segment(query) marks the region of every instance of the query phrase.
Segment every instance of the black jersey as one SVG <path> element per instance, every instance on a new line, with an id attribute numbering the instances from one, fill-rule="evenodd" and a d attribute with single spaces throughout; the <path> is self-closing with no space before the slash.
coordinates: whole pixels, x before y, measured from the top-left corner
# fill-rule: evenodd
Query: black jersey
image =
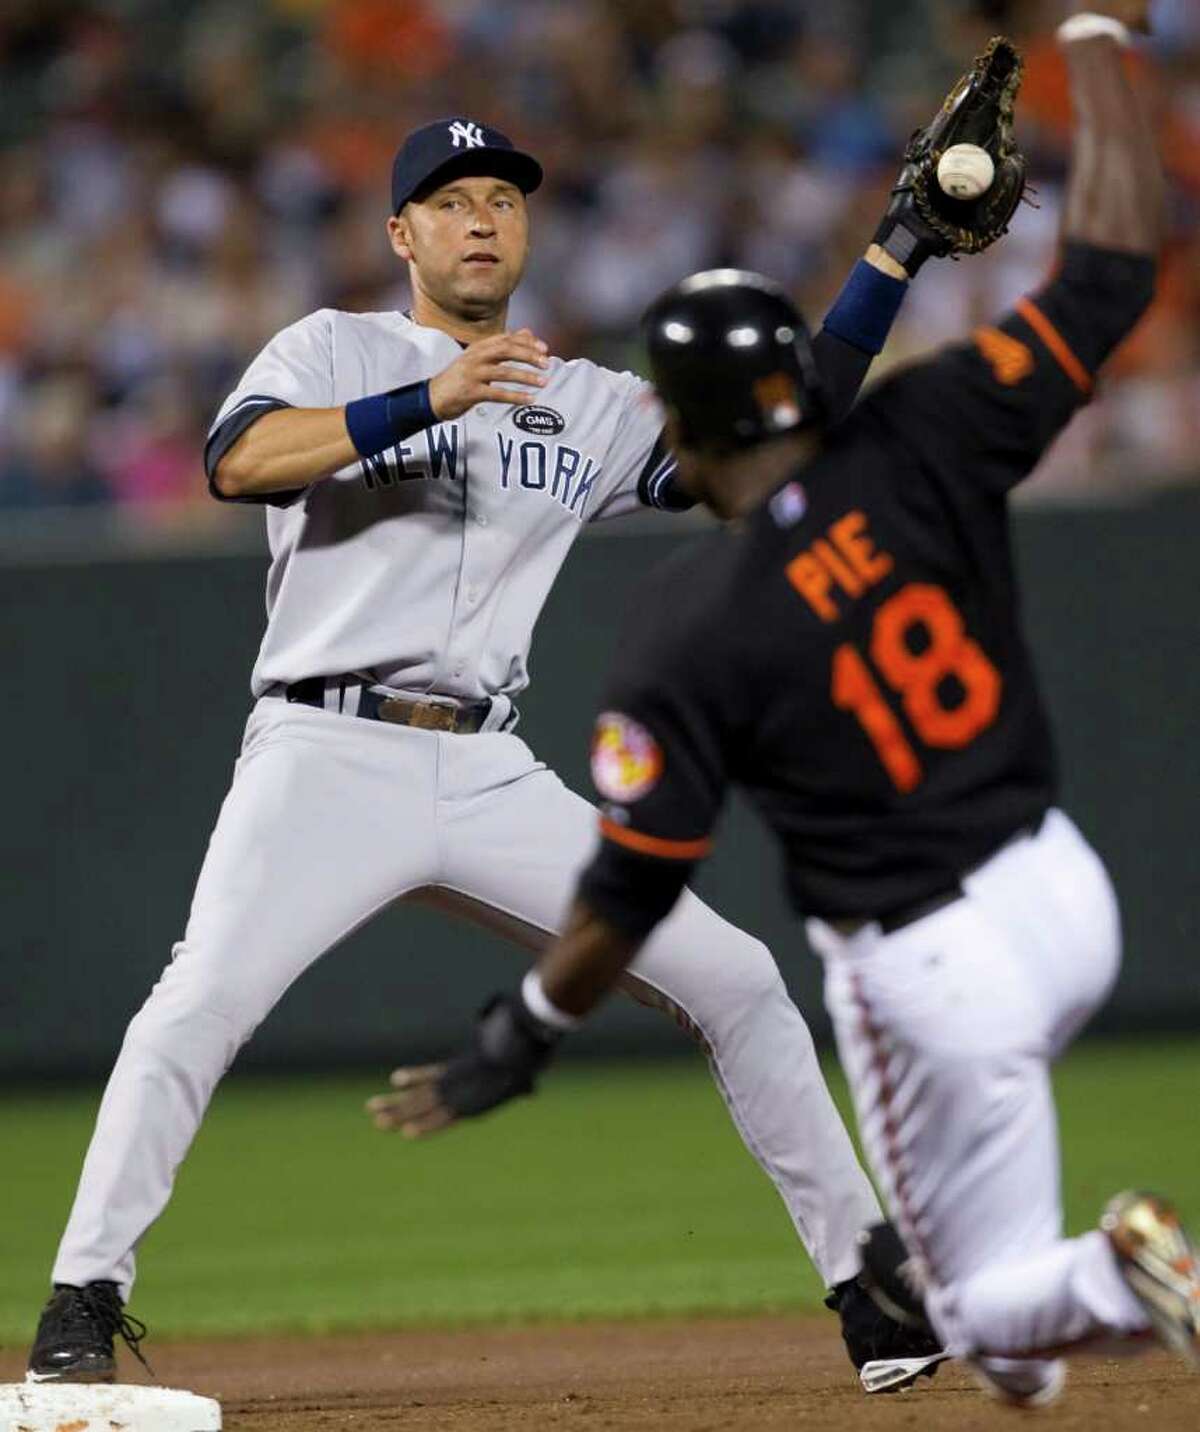
<path id="1" fill-rule="evenodd" d="M 619 891 L 632 853 L 675 865 L 679 885 L 704 853 L 729 784 L 742 786 L 784 846 L 791 901 L 804 913 L 826 917 L 867 917 L 907 906 L 950 884 L 1022 828 L 1036 823 L 1055 798 L 1056 776 L 1050 731 L 1021 626 L 1007 510 L 1008 495 L 1088 396 L 1101 352 L 1078 284 L 1076 267 L 1000 321 L 885 382 L 825 441 L 818 455 L 744 523 L 704 538 L 654 573 L 628 625 L 593 738 L 593 776 L 602 800 L 602 853 L 584 878 L 583 895 L 621 924 Z"/>

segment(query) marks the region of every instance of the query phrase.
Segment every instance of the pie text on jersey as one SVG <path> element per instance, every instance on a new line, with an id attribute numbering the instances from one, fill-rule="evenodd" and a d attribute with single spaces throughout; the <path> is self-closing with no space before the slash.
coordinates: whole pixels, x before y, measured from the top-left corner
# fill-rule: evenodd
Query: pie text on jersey
<path id="1" fill-rule="evenodd" d="M 789 581 L 823 622 L 835 622 L 841 614 L 839 600 L 856 600 L 876 585 L 894 569 L 892 556 L 877 548 L 870 534 L 866 514 L 856 508 L 838 518 L 828 528 L 825 536 L 815 540 L 788 563 L 786 573 Z"/>

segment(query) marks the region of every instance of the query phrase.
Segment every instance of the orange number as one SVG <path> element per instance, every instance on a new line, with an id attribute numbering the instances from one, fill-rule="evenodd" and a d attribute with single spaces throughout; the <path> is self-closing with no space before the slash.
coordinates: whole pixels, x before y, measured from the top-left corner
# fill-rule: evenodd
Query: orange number
<path id="1" fill-rule="evenodd" d="M 995 721 L 1000 701 L 1003 678 L 976 642 L 966 635 L 961 616 L 942 587 L 916 583 L 907 585 L 881 605 L 875 616 L 869 653 L 877 670 L 900 698 L 915 734 L 928 746 L 941 749 L 962 749 Z M 911 792 L 923 777 L 920 763 L 857 648 L 845 643 L 834 653 L 832 694 L 836 707 L 854 712 L 898 791 Z M 962 686 L 963 698 L 956 706 L 946 707 L 938 691 L 941 683 L 952 676 Z M 922 650 L 914 651 L 908 641 L 916 631 L 924 634 Z"/>
<path id="2" fill-rule="evenodd" d="M 874 746 L 882 763 L 896 787 L 903 793 L 913 790 L 922 780 L 922 768 L 897 719 L 884 700 L 866 663 L 853 645 L 844 643 L 834 653 L 832 699 L 837 707 L 854 713 Z"/>
<path id="3" fill-rule="evenodd" d="M 881 606 L 876 614 L 871 644 L 871 658 L 888 683 L 901 695 L 906 713 L 921 741 L 934 748 L 955 749 L 966 746 L 994 721 L 1000 704 L 1001 676 L 978 645 L 965 634 L 961 616 L 941 587 L 910 583 Z M 957 678 L 965 693 L 962 703 L 948 710 L 939 700 L 938 684 L 950 676 Z M 914 654 L 905 640 L 914 629 L 924 629 L 929 643 L 919 654 Z"/>

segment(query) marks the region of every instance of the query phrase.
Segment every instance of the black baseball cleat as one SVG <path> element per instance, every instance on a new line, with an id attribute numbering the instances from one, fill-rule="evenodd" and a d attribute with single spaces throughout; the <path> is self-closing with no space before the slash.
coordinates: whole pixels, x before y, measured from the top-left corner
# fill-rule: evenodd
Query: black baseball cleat
<path id="1" fill-rule="evenodd" d="M 908 1251 L 894 1225 L 887 1221 L 865 1229 L 858 1238 L 862 1267 L 859 1280 L 872 1299 L 885 1315 L 906 1328 L 931 1335 L 932 1331 L 924 1306 L 921 1270 Z"/>
<path id="2" fill-rule="evenodd" d="M 126 1314 L 115 1283 L 102 1280 L 81 1287 L 58 1283 L 42 1312 L 28 1364 L 27 1380 L 34 1382 L 113 1382 L 116 1371 L 114 1339 L 118 1334 L 142 1364 L 150 1370 L 138 1346 L 146 1334 L 145 1325 Z"/>
<path id="3" fill-rule="evenodd" d="M 839 1315 L 847 1353 L 858 1371 L 864 1391 L 874 1393 L 901 1391 L 911 1386 L 922 1376 L 932 1377 L 946 1356 L 936 1338 L 929 1332 L 903 1326 L 880 1308 L 857 1277 L 837 1285 L 825 1300 L 825 1305 Z"/>

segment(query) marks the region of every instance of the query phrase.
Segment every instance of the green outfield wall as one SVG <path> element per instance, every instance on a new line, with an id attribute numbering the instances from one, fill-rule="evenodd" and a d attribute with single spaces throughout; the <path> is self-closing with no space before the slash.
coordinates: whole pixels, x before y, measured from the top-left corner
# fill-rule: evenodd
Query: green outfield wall
<path id="1" fill-rule="evenodd" d="M 182 929 L 195 875 L 229 777 L 248 703 L 247 678 L 261 630 L 264 558 L 241 556 L 79 562 L 55 559 L 0 565 L 0 666 L 7 680 L 0 715 L 3 809 L 0 843 L 0 1072 L 6 1079 L 101 1070 Z M 1060 734 L 1067 806 L 1108 860 L 1123 899 L 1127 961 L 1104 1027 L 1200 1029 L 1200 877 L 1196 832 L 1200 810 L 1200 491 L 1167 492 L 1134 507 L 1022 513 L 1017 520 L 1028 626 Z M 335 1065 L 431 1055 L 456 1038 L 480 998 L 519 968 L 504 944 L 431 912 L 396 906 L 335 951 L 294 987 L 242 1057 L 258 1065 Z M 652 531 L 592 536 L 576 545 L 539 628 L 520 730 L 537 753 L 584 791 L 587 731 L 628 586 L 680 538 L 665 517 Z M 769 940 L 804 1011 L 824 1034 L 817 968 L 781 898 L 775 852 L 745 810 L 735 805 L 726 819 L 722 847 L 702 876 L 701 889 L 725 914 Z M 683 1037 L 661 1018 L 616 1001 L 577 1042 L 588 1050 L 676 1048 Z"/>

